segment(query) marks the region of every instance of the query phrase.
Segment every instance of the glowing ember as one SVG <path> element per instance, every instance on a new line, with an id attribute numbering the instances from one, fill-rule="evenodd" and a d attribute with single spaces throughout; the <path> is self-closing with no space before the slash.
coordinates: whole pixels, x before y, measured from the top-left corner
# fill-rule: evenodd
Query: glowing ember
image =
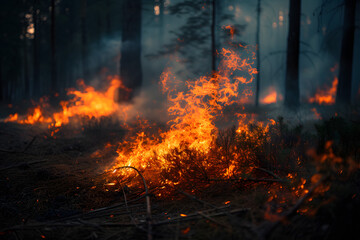
<path id="1" fill-rule="evenodd" d="M 320 120 L 322 119 L 321 114 L 317 112 L 317 109 L 316 108 L 312 108 L 311 110 L 314 114 L 315 115 L 315 119 Z"/>
<path id="2" fill-rule="evenodd" d="M 235 39 L 234 38 L 235 32 L 235 27 L 230 25 L 226 25 L 228 26 L 223 26 L 223 28 L 229 30 L 230 36 L 231 36 L 231 40 Z"/>

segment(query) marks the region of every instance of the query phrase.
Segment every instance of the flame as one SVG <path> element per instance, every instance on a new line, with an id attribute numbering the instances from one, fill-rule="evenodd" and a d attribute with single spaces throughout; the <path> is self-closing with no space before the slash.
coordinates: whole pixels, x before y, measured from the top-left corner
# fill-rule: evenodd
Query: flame
<path id="1" fill-rule="evenodd" d="M 309 98 L 308 101 L 310 103 L 316 103 L 322 105 L 331 105 L 335 103 L 335 100 L 338 82 L 338 78 L 336 77 L 334 77 L 331 87 L 325 86 L 324 85 L 324 89 L 317 89 L 317 90 L 314 96 Z"/>
<path id="2" fill-rule="evenodd" d="M 181 91 L 171 88 L 173 82 L 177 81 L 173 74 L 168 70 L 161 75 L 161 84 L 163 92 L 167 94 L 169 103 L 168 112 L 172 118 L 168 123 L 169 130 L 164 132 L 160 132 L 160 137 L 148 136 L 144 130 L 140 131 L 129 142 L 125 142 L 118 150 L 118 156 L 115 164 L 112 169 L 122 166 L 133 166 L 142 170 L 147 170 L 159 174 L 160 172 L 169 170 L 172 160 L 177 157 L 181 158 L 181 154 L 186 154 L 186 150 L 193 150 L 200 154 L 208 154 L 214 144 L 218 130 L 215 125 L 215 121 L 221 114 L 224 106 L 236 103 L 240 97 L 239 90 L 240 84 L 252 83 L 257 70 L 251 66 L 254 62 L 252 58 L 243 59 L 233 50 L 222 49 L 221 54 L 222 60 L 219 66 L 219 71 L 209 76 L 204 76 L 194 81 L 187 81 L 185 84 L 187 91 Z M 225 170 L 225 175 L 230 176 L 233 168 L 230 163 L 228 170 Z M 175 185 L 181 181 L 170 181 L 166 179 L 163 183 Z M 240 77 L 233 76 L 236 70 L 240 72 L 244 75 Z M 200 163 L 205 169 L 211 167 L 207 162 Z M 159 177 L 151 175 L 152 179 Z M 148 126 L 142 126 L 145 130 Z M 242 120 L 239 125 L 243 124 Z"/>
<path id="3" fill-rule="evenodd" d="M 229 30 L 230 36 L 232 41 L 234 39 L 235 31 L 235 27 L 231 25 L 225 25 L 227 26 L 223 26 L 222 28 L 228 30 Z"/>
<path id="4" fill-rule="evenodd" d="M 126 92 L 131 91 L 123 85 L 119 78 L 115 76 L 113 79 L 109 78 L 110 82 L 106 91 L 96 91 L 94 87 L 88 86 L 85 84 L 83 80 L 78 81 L 78 86 L 82 89 L 80 90 L 71 89 L 67 91 L 67 95 L 73 97 L 67 101 L 61 101 L 60 103 L 62 110 L 49 115 L 47 100 L 46 98 L 42 98 L 39 104 L 25 116 L 20 116 L 18 113 L 12 114 L 3 121 L 8 122 L 16 122 L 22 124 L 49 123 L 49 127 L 60 127 L 65 124 L 68 124 L 71 118 L 78 117 L 97 118 L 105 116 L 109 116 L 117 112 L 121 112 L 126 115 L 127 106 L 120 106 L 116 101 L 116 94 L 119 88 L 123 89 Z M 44 114 L 45 111 L 48 114 Z"/>
<path id="5" fill-rule="evenodd" d="M 276 103 L 278 99 L 282 100 L 282 96 L 281 95 L 277 93 L 276 89 L 273 87 L 268 87 L 270 88 L 266 91 L 268 92 L 266 96 L 260 99 L 260 103 L 265 104 L 269 104 Z"/>

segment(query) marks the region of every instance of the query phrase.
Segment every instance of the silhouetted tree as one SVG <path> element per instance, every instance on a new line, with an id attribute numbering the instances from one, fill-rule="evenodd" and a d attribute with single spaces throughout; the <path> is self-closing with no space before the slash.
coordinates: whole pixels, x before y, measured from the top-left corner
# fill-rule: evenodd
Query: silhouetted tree
<path id="1" fill-rule="evenodd" d="M 39 4 L 38 0 L 34 0 L 33 7 L 33 12 L 32 14 L 34 27 L 33 48 L 33 92 L 34 96 L 39 97 L 40 93 L 40 50 L 39 52 L 40 38 L 39 13 L 40 11 Z"/>
<path id="2" fill-rule="evenodd" d="M 339 74 L 339 81 L 337 89 L 336 104 L 351 104 L 351 92 L 352 72 L 353 58 L 354 46 L 355 26 L 356 0 L 344 0 L 344 4 L 345 8 L 344 10 L 343 31 L 341 47 L 340 63 Z"/>
<path id="3" fill-rule="evenodd" d="M 257 18 L 256 37 L 256 49 L 257 63 L 257 67 L 258 73 L 256 76 L 256 81 L 255 100 L 255 105 L 257 106 L 259 105 L 260 81 L 260 69 L 261 65 L 260 58 L 260 29 L 261 11 L 261 0 L 258 0 L 257 5 Z"/>
<path id="4" fill-rule="evenodd" d="M 82 59 L 82 74 L 84 79 L 87 80 L 88 80 L 88 71 L 87 52 L 87 29 L 86 25 L 87 9 L 87 0 L 82 0 L 81 9 L 81 45 L 82 43 L 81 49 L 82 49 L 81 53 Z"/>
<path id="5" fill-rule="evenodd" d="M 56 49 L 56 26 L 55 21 L 56 17 L 55 0 L 52 0 L 51 3 L 50 13 L 51 17 L 51 63 L 51 86 L 50 88 L 52 93 L 55 93 L 57 90 L 57 68 Z"/>
<path id="6" fill-rule="evenodd" d="M 142 76 L 141 53 L 141 30 L 142 4 L 142 0 L 124 0 L 122 8 L 122 28 L 121 49 L 120 72 L 120 77 L 124 83 L 126 87 L 132 90 L 132 92 L 129 96 L 125 96 L 125 92 L 121 91 L 119 95 L 120 100 L 126 100 L 133 97 L 134 92 L 140 88 L 142 84 Z"/>
<path id="7" fill-rule="evenodd" d="M 289 29 L 287 45 L 286 73 L 285 86 L 285 98 L 284 105 L 290 109 L 296 109 L 299 105 L 299 60 L 300 38 L 300 33 L 301 11 L 301 0 L 290 0 L 289 17 Z"/>

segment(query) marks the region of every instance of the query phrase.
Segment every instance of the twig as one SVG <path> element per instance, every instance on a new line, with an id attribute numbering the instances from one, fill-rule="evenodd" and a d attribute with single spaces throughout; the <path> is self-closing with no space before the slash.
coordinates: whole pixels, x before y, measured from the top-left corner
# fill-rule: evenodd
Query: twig
<path id="1" fill-rule="evenodd" d="M 176 221 L 189 221 L 201 218 L 202 216 L 197 212 L 195 213 L 189 214 L 185 217 L 175 217 L 170 219 L 157 222 L 154 223 L 155 226 L 162 225 L 166 224 L 173 223 Z M 232 214 L 236 213 L 248 211 L 251 209 L 247 208 L 238 208 L 240 209 L 235 209 L 228 212 Z M 209 217 L 213 217 L 226 215 L 226 213 L 225 212 L 221 212 L 219 213 L 215 213 L 207 215 Z M 206 211 L 202 211 L 203 213 Z M 210 211 L 212 211 L 211 210 L 207 210 Z M 215 209 L 211 209 L 213 210 Z"/>
<path id="2" fill-rule="evenodd" d="M 226 182 L 271 182 L 269 183 L 277 182 L 282 183 L 285 181 L 281 179 L 263 179 L 247 178 L 241 178 L 237 179 L 231 178 L 233 179 L 209 179 L 209 181 Z"/>
<path id="3" fill-rule="evenodd" d="M 305 201 L 307 199 L 313 194 L 317 187 L 319 187 L 328 177 L 329 176 L 324 176 L 326 177 L 321 178 L 318 182 L 309 189 L 308 193 L 301 197 L 293 207 L 288 211 L 282 215 L 281 214 L 281 219 L 276 221 L 277 222 L 271 223 L 267 228 L 263 228 L 265 227 L 263 225 L 262 228 L 259 232 L 261 233 L 260 237 L 263 239 L 267 239 L 276 228 L 284 219 L 288 219 L 293 216 L 302 205 Z"/>
<path id="4" fill-rule="evenodd" d="M 255 167 L 255 169 L 262 171 L 269 174 L 270 175 L 279 180 L 283 181 L 284 180 L 279 177 L 279 176 L 272 172 L 266 169 L 259 167 Z"/>
<path id="5" fill-rule="evenodd" d="M 218 207 L 210 203 L 204 201 L 188 193 L 178 189 L 175 190 L 182 194 L 196 201 L 199 201 L 197 202 L 204 204 L 202 205 L 207 205 L 214 208 L 218 209 Z"/>
<path id="6" fill-rule="evenodd" d="M 220 222 L 209 216 L 200 211 L 196 213 L 198 213 L 198 214 L 207 219 L 213 222 L 218 225 L 223 227 L 230 231 L 232 231 L 232 228 L 229 226 Z"/>
<path id="7" fill-rule="evenodd" d="M 10 153 L 12 154 L 21 153 L 25 153 L 25 151 L 29 149 L 32 144 L 33 144 L 37 137 L 38 136 L 34 136 L 32 139 L 25 147 L 22 151 L 9 151 L 11 150 L 0 149 L 0 152 Z"/>
<path id="8" fill-rule="evenodd" d="M 0 171 L 7 170 L 13 168 L 21 167 L 24 166 L 28 166 L 34 164 L 45 162 L 47 162 L 47 160 L 38 160 L 40 161 L 27 162 L 29 163 L 25 162 L 16 164 L 2 168 L 0 168 Z"/>
<path id="9" fill-rule="evenodd" d="M 71 220 L 80 218 L 85 217 L 87 217 L 89 214 L 90 216 L 97 213 L 102 213 L 108 210 L 111 210 L 115 208 L 120 207 L 124 205 L 124 203 L 120 203 L 120 204 L 113 205 L 108 207 L 99 208 L 89 212 L 79 214 L 71 216 L 58 219 L 57 219 L 52 222 L 57 222 Z M 138 198 L 130 201 L 128 201 L 128 203 L 137 201 L 145 197 L 146 196 L 142 196 Z M 98 216 L 93 216 L 96 217 Z"/>
<path id="10" fill-rule="evenodd" d="M 145 179 L 141 173 L 138 169 L 132 166 L 123 166 L 115 169 L 114 171 L 120 169 L 132 169 L 136 171 L 142 179 L 144 186 L 145 190 L 145 194 L 147 210 L 147 219 L 148 227 L 147 231 L 148 235 L 148 240 L 152 240 L 152 221 L 151 210 L 150 197 L 147 185 Z"/>
<path id="11" fill-rule="evenodd" d="M 24 152 L 29 149 L 32 144 L 33 144 L 37 137 L 38 136 L 34 136 L 32 139 L 26 146 L 23 150 L 22 153 L 26 153 Z"/>

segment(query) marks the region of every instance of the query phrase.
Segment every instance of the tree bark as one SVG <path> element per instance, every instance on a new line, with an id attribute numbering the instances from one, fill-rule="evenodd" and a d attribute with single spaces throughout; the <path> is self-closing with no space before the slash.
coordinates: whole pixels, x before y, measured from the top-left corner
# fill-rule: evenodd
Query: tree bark
<path id="1" fill-rule="evenodd" d="M 217 14 L 216 12 L 217 2 L 216 0 L 212 0 L 212 11 L 211 34 L 211 50 L 212 58 L 211 69 L 213 73 L 216 72 L 217 68 L 217 61 L 216 42 L 216 28 Z"/>
<path id="2" fill-rule="evenodd" d="M 111 32 L 111 21 L 110 0 L 106 0 L 106 31 L 108 36 L 110 36 Z"/>
<path id="3" fill-rule="evenodd" d="M 261 0 L 258 0 L 257 5 L 257 20 L 256 39 L 256 49 L 257 63 L 257 67 L 258 73 L 256 77 L 256 79 L 255 104 L 256 108 L 259 104 L 260 86 L 260 72 L 261 74 L 260 67 L 260 44 L 260 28 L 261 10 Z"/>
<path id="4" fill-rule="evenodd" d="M 339 74 L 339 81 L 337 89 L 336 104 L 351 104 L 351 89 L 352 75 L 353 55 L 354 47 L 355 25 L 356 4 L 356 0 L 345 0 L 344 20 L 343 25 L 343 31 L 341 47 L 340 63 Z"/>
<path id="5" fill-rule="evenodd" d="M 57 75 L 56 48 L 56 27 L 55 20 L 56 18 L 55 13 L 56 15 L 55 8 L 55 0 L 52 0 L 51 3 L 51 12 L 50 10 L 51 18 L 51 85 L 50 89 L 52 94 L 56 93 L 57 87 Z"/>
<path id="6" fill-rule="evenodd" d="M 3 94 L 4 89 L 3 78 L 2 61 L 2 56 L 0 56 L 0 102 L 3 101 L 4 101 L 4 92 Z"/>
<path id="7" fill-rule="evenodd" d="M 87 55 L 87 35 L 86 20 L 87 0 L 82 0 L 81 9 L 81 39 L 82 47 L 81 45 L 82 61 L 82 76 L 85 81 L 88 80 L 88 76 Z"/>
<path id="8" fill-rule="evenodd" d="M 26 27 L 24 31 L 23 48 L 24 66 L 24 98 L 27 99 L 30 97 L 30 85 L 29 72 L 29 68 L 28 51 L 28 43 L 26 35 L 25 37 L 26 31 Z"/>
<path id="9" fill-rule="evenodd" d="M 121 48 L 120 71 L 120 75 L 121 79 L 126 87 L 131 90 L 131 94 L 121 90 L 120 89 L 119 98 L 120 101 L 129 100 L 133 98 L 135 92 L 141 88 L 142 84 L 142 77 L 141 54 L 141 5 L 142 7 L 141 0 L 124 0 L 122 7 L 122 41 Z"/>
<path id="10" fill-rule="evenodd" d="M 33 92 L 35 97 L 39 97 L 41 93 L 40 88 L 41 90 L 40 81 L 40 61 L 39 56 L 40 58 L 39 49 L 40 33 L 39 29 L 39 25 L 38 14 L 39 8 L 38 0 L 34 0 L 33 13 L 34 32 L 33 45 Z"/>
<path id="11" fill-rule="evenodd" d="M 301 11 L 301 0 L 290 0 L 289 19 L 289 28 L 287 48 L 286 72 L 285 87 L 285 106 L 290 109 L 295 110 L 299 107 L 299 60 L 300 38 L 300 33 Z"/>

